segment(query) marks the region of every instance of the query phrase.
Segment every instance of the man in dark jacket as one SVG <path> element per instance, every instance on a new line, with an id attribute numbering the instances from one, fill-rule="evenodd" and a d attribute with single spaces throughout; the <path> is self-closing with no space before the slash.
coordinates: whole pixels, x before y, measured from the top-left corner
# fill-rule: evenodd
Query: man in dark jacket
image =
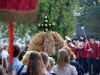
<path id="1" fill-rule="evenodd" d="M 84 72 L 82 66 L 77 62 L 73 62 L 75 61 L 70 60 L 70 64 L 74 66 L 76 69 L 78 73 L 78 75 L 84 75 Z"/>

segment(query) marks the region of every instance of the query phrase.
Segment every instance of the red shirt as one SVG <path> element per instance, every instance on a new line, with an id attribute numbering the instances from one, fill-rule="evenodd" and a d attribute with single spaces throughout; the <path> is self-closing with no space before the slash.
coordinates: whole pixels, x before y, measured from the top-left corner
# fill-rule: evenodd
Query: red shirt
<path id="1" fill-rule="evenodd" d="M 99 45 L 99 58 L 100 56 L 100 43 Z"/>
<path id="2" fill-rule="evenodd" d="M 71 46 L 71 44 L 68 44 L 68 47 L 72 50 L 70 51 L 74 52 L 74 48 L 75 47 Z"/>
<path id="3" fill-rule="evenodd" d="M 81 55 L 81 58 L 87 58 L 87 51 L 85 50 L 85 46 L 82 47 L 84 48 L 79 49 L 81 48 L 77 48 L 75 49 L 76 53 L 76 58 L 79 58 Z"/>
<path id="4" fill-rule="evenodd" d="M 98 44 L 94 42 L 95 43 L 88 42 L 86 45 L 87 57 L 95 58 L 99 57 L 99 49 Z M 92 47 L 93 53 L 89 52 L 88 51 L 89 47 L 89 45 L 91 49 Z"/>

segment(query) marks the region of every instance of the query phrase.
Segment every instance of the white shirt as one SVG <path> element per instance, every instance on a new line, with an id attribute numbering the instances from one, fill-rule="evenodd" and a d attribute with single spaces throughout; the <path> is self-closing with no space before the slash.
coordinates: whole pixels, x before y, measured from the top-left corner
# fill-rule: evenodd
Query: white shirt
<path id="1" fill-rule="evenodd" d="M 7 59 L 9 55 L 8 52 L 9 51 L 3 50 L 1 54 L 3 58 Z"/>
<path id="2" fill-rule="evenodd" d="M 45 69 L 44 70 L 46 74 L 47 75 L 53 75 Z"/>
<path id="3" fill-rule="evenodd" d="M 71 65 L 67 65 L 69 66 L 66 65 L 64 68 L 65 72 L 62 73 L 58 71 L 58 66 L 56 64 L 53 69 L 53 72 L 58 75 L 78 75 L 78 74 L 75 67 Z"/>

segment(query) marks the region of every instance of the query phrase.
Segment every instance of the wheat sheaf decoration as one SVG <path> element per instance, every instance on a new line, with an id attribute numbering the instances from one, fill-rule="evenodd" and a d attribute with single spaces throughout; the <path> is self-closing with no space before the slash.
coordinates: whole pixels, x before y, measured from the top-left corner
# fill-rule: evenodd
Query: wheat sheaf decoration
<path id="1" fill-rule="evenodd" d="M 40 30 L 39 33 L 36 34 L 32 39 L 29 46 L 28 50 L 30 51 L 31 50 L 32 51 L 45 52 L 50 56 L 57 54 L 59 49 L 62 49 L 60 48 L 64 47 L 64 41 L 60 35 L 59 33 L 52 31 L 52 28 L 55 27 L 55 23 L 51 23 L 50 20 L 50 18 L 49 17 L 45 15 L 43 19 L 37 26 L 38 29 Z"/>

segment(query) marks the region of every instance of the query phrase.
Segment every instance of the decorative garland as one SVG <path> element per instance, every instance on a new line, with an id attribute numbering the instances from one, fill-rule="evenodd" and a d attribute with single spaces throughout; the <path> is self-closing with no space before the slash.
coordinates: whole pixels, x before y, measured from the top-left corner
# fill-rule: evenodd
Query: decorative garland
<path id="1" fill-rule="evenodd" d="M 63 46 L 64 48 L 64 41 L 60 35 L 61 34 L 56 33 L 58 32 L 53 32 L 52 30 L 56 25 L 56 23 L 52 23 L 50 20 L 50 18 L 46 15 L 45 15 L 40 23 L 38 23 L 37 28 L 38 28 L 40 32 L 35 36 L 33 37 L 30 43 L 28 50 L 31 51 L 46 52 L 47 54 L 55 59 L 56 62 L 57 60 L 57 58 L 58 54 L 57 54 L 60 48 L 61 49 Z"/>

